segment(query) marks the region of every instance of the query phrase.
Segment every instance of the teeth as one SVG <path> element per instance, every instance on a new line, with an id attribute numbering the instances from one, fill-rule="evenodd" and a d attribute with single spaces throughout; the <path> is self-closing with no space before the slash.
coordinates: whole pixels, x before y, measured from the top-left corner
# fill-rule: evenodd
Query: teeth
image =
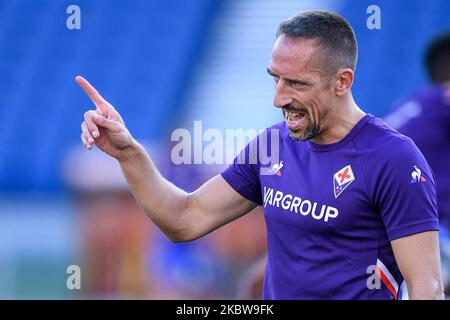
<path id="1" fill-rule="evenodd" d="M 301 115 L 301 113 L 295 112 L 287 112 L 288 115 L 293 117 L 297 117 Z"/>

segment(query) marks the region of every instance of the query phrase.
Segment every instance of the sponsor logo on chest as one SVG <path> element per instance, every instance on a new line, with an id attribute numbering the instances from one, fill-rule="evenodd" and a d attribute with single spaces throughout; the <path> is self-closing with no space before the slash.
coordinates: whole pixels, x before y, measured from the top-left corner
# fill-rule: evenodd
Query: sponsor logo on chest
<path id="1" fill-rule="evenodd" d="M 263 208 L 270 206 L 284 209 L 284 210 L 304 216 L 311 216 L 313 219 L 320 220 L 327 222 L 338 217 L 339 213 L 338 209 L 334 207 L 318 203 L 307 199 L 303 199 L 297 196 L 264 186 Z"/>

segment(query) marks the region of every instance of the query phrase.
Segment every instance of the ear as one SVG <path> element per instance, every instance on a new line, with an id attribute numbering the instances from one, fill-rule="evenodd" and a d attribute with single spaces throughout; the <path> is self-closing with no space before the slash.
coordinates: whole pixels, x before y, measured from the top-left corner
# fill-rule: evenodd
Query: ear
<path id="1" fill-rule="evenodd" d="M 354 78 L 354 73 L 351 69 L 347 68 L 343 68 L 345 69 L 340 69 L 336 74 L 336 78 L 335 92 L 337 96 L 343 96 L 349 92 L 351 88 Z"/>

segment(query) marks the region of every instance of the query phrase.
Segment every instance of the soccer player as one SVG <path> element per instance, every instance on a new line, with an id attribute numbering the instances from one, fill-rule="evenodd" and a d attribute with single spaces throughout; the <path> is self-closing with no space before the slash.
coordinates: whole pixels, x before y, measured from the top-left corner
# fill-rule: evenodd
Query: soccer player
<path id="1" fill-rule="evenodd" d="M 399 299 L 408 295 L 412 299 L 443 299 L 438 242 L 438 220 L 434 176 L 423 156 L 411 140 L 392 129 L 381 120 L 363 112 L 353 100 L 351 92 L 357 57 L 357 46 L 353 29 L 340 15 L 326 11 L 306 11 L 279 24 L 268 70 L 274 81 L 275 91 L 274 105 L 282 111 L 284 121 L 274 125 L 249 144 L 228 168 L 192 193 L 186 193 L 164 179 L 156 169 L 149 156 L 127 130 L 119 113 L 82 77 L 75 78 L 97 107 L 85 112 L 81 140 L 88 150 L 95 145 L 118 161 L 136 199 L 154 223 L 175 243 L 194 240 L 247 213 L 258 205 L 263 206 L 267 226 L 268 252 L 263 294 L 264 299 Z M 254 162 L 250 161 L 253 143 L 264 140 L 263 134 L 272 137 L 278 134 L 279 150 L 265 150 L 272 154 L 280 154 L 271 176 L 260 157 Z"/>
<path id="2" fill-rule="evenodd" d="M 392 112 L 385 118 L 386 122 L 401 133 L 411 138 L 423 153 L 434 172 L 436 177 L 438 205 L 441 228 L 440 233 L 441 243 L 440 243 L 442 263 L 443 281 L 450 295 L 450 165 L 450 32 L 433 40 L 427 49 L 425 55 L 425 62 L 431 85 L 412 93 L 393 108 Z"/>

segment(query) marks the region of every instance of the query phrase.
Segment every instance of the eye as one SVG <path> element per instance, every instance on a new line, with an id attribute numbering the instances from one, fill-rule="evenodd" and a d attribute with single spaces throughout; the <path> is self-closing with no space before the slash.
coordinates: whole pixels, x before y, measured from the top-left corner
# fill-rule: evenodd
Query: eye
<path id="1" fill-rule="evenodd" d="M 292 87 L 296 89 L 300 89 L 304 87 L 305 87 L 305 83 L 297 81 L 292 81 L 291 83 Z"/>
<path id="2" fill-rule="evenodd" d="M 275 83 L 278 83 L 280 79 L 281 78 L 277 76 L 273 76 L 273 81 L 274 79 Z"/>

